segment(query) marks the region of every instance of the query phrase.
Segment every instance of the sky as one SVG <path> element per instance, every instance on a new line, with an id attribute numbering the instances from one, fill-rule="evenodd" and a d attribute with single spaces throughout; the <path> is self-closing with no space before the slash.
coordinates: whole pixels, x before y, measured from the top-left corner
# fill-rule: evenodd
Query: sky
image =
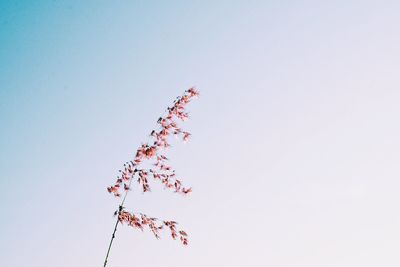
<path id="1" fill-rule="evenodd" d="M 202 96 L 189 104 L 190 120 L 181 126 L 193 134 L 190 143 L 174 142 L 167 155 L 185 184 L 194 188 L 190 196 L 182 196 L 164 190 L 161 184 L 151 182 L 152 192 L 143 194 L 136 185 L 126 200 L 126 208 L 163 219 L 176 220 L 190 235 L 189 246 L 185 247 L 165 235 L 158 241 L 148 232 L 141 232 L 126 226 L 119 228 L 109 259 L 109 267 L 140 266 L 207 266 L 340 267 L 399 266 L 400 232 L 399 193 L 400 161 L 400 75 L 400 5 L 397 1 L 56 1 L 5 1 L 0 2 L 0 189 L 0 255 L 2 267 L 102 266 L 115 220 L 113 213 L 120 202 L 105 190 L 112 184 L 123 163 L 133 158 L 139 145 L 146 141 L 158 118 L 179 94 L 195 85 Z"/>

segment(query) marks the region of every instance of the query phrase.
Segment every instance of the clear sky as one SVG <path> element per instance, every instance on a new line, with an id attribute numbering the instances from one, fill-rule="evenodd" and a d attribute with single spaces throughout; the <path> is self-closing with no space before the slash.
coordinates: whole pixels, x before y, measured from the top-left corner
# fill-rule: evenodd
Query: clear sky
<path id="1" fill-rule="evenodd" d="M 190 235 L 190 244 L 187 248 L 165 236 L 159 241 L 151 235 L 126 227 L 120 227 L 109 261 L 109 267 L 139 266 L 210 267 L 230 266 L 313 267 L 400 266 L 400 193 L 400 123 L 400 5 L 398 1 L 3 1 L 0 5 L 0 265 L 8 267 L 75 267 L 102 266 L 114 222 L 113 213 L 118 203 L 105 189 L 114 182 L 117 171 L 125 161 L 132 159 L 137 148 L 155 126 L 157 119 L 178 95 L 191 86 L 197 86 L 202 97 L 189 105 L 192 119 L 183 126 L 194 135 L 189 144 L 174 143 L 169 153 L 173 165 L 186 184 L 194 187 L 192 195 L 183 197 L 164 190 L 160 184 L 152 182 L 153 193 L 141 194 L 135 186 L 125 205 L 130 209 L 164 219 L 175 219 Z"/>

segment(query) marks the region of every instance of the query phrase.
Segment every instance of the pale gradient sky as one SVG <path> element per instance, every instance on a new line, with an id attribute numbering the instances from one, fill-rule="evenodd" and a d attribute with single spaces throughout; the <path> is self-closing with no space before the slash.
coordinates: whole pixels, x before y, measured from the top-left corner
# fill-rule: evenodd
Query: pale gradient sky
<path id="1" fill-rule="evenodd" d="M 396 1 L 60 1 L 4 1 L 0 3 L 0 196 L 0 265 L 8 267 L 75 267 L 102 266 L 114 222 L 112 215 L 118 203 L 106 190 L 124 162 L 132 158 L 136 149 L 156 125 L 156 120 L 177 95 L 194 84 L 201 91 L 201 98 L 190 104 L 191 120 L 183 126 L 194 135 L 187 145 L 175 143 L 169 154 L 177 171 L 195 191 L 187 198 L 164 191 L 159 183 L 152 183 L 153 193 L 143 195 L 135 189 L 128 198 L 126 207 L 161 218 L 177 220 L 190 234 L 190 246 L 184 247 L 165 236 L 158 241 L 151 235 L 126 227 L 120 227 L 109 261 L 109 267 L 139 266 L 172 267 L 268 266 L 275 267 L 400 267 L 400 193 L 400 104 L 400 3 Z"/>

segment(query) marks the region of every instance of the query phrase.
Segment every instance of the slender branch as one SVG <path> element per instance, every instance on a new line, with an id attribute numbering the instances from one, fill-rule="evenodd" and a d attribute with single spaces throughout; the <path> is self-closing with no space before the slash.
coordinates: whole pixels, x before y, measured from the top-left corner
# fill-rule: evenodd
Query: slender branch
<path id="1" fill-rule="evenodd" d="M 106 267 L 108 258 L 112 244 L 115 237 L 115 233 L 117 229 L 119 223 L 119 219 L 117 217 L 117 219 L 113 232 L 112 236 L 108 249 L 104 263 L 104 267 Z"/>
<path id="2" fill-rule="evenodd" d="M 118 225 L 120 221 L 118 215 L 117 217 L 117 218 L 114 229 L 112 235 L 107 252 L 103 267 L 106 267 L 109 255 L 115 235 Z M 123 205 L 126 199 L 127 195 L 130 190 L 131 183 L 133 179 L 133 177 L 132 176 L 129 182 L 129 190 L 126 190 L 125 193 L 124 197 L 120 205 L 119 204 L 118 214 L 119 215 L 123 209 L 124 208 Z"/>

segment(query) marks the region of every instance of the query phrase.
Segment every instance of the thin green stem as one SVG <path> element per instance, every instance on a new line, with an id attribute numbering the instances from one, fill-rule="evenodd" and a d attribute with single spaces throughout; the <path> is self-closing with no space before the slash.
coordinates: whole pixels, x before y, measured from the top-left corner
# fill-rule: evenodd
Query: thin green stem
<path id="1" fill-rule="evenodd" d="M 108 258 L 112 244 L 115 237 L 115 233 L 117 229 L 119 223 L 119 219 L 117 217 L 117 219 L 113 232 L 112 236 L 108 249 L 104 263 L 104 267 L 106 267 Z"/>
<path id="2" fill-rule="evenodd" d="M 109 255 L 112 245 L 113 241 L 115 238 L 115 234 L 120 221 L 119 222 L 119 217 L 117 216 L 117 218 L 112 235 L 107 252 L 103 267 L 106 267 Z M 120 205 L 119 204 L 118 213 L 117 215 L 118 215 L 120 214 L 124 207 L 123 206 L 124 203 L 126 199 L 127 195 L 130 190 L 131 183 L 133 179 L 133 177 L 131 177 L 128 187 L 129 189 L 125 191 L 125 194 L 123 199 Z"/>

